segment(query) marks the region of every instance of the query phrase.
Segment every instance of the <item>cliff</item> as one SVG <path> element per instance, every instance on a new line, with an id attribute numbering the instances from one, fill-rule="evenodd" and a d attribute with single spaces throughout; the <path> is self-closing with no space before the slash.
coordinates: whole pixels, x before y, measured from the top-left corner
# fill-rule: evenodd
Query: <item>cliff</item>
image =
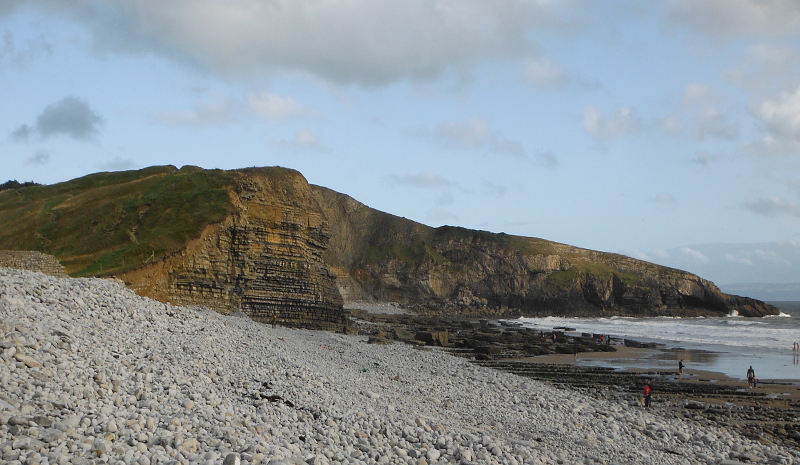
<path id="1" fill-rule="evenodd" d="M 18 218 L 10 232 L 0 233 L 0 244 L 9 248 L 39 247 L 59 257 L 72 275 L 115 275 L 141 295 L 180 305 L 203 305 L 224 313 L 242 311 L 257 320 L 271 322 L 274 318 L 282 325 L 342 330 L 346 321 L 341 298 L 335 286 L 335 278 L 321 258 L 331 235 L 308 183 L 298 172 L 281 168 L 269 168 L 226 172 L 201 170 L 193 167 L 154 167 L 133 172 L 101 173 L 61 184 L 0 192 L 0 218 Z"/>
<path id="2" fill-rule="evenodd" d="M 777 308 L 753 299 L 724 294 L 712 283 L 692 274 L 619 255 L 588 250 L 544 240 L 450 227 L 433 228 L 371 209 L 347 196 L 315 185 L 317 195 L 334 232 L 325 260 L 337 269 L 339 290 L 349 300 L 382 301 L 398 302 L 430 313 L 443 312 L 470 314 L 521 315 L 628 316 L 709 316 L 736 313 L 742 316 L 764 316 L 778 313 Z"/>
<path id="3" fill-rule="evenodd" d="M 450 227 L 433 228 L 369 208 L 345 195 L 308 183 L 299 172 L 281 168 L 258 168 L 227 171 L 165 166 L 117 173 L 99 173 L 51 186 L 29 186 L 0 190 L 0 249 L 41 251 L 56 256 L 71 276 L 117 276 L 139 294 L 178 304 L 199 304 L 224 312 L 242 311 L 257 320 L 304 327 L 341 329 L 346 321 L 343 301 L 397 302 L 430 314 L 638 316 L 671 315 L 725 315 L 735 311 L 744 317 L 777 314 L 777 309 L 759 301 L 723 294 L 714 284 L 692 274 L 617 255 L 588 250 L 545 240 Z"/>
<path id="4" fill-rule="evenodd" d="M 63 267 L 54 256 L 32 251 L 0 250 L 0 267 L 12 268 L 33 271 L 37 271 L 55 277 L 68 277 Z"/>

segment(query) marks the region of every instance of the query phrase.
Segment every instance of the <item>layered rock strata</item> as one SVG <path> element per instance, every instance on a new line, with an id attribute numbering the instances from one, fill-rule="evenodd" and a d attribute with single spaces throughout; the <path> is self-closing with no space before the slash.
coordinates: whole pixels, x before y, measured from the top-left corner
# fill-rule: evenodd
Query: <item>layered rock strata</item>
<path id="1" fill-rule="evenodd" d="M 35 251 L 0 250 L 0 267 L 4 267 L 32 271 L 37 271 L 55 277 L 67 277 L 64 268 L 57 258 L 51 255 L 45 254 Z"/>
<path id="2" fill-rule="evenodd" d="M 182 305 L 203 305 L 225 313 L 240 310 L 255 320 L 283 325 L 344 330 L 346 320 L 341 298 L 335 286 L 335 278 L 321 258 L 330 238 L 330 231 L 323 219 L 305 180 L 299 173 L 281 170 L 266 174 L 261 171 L 243 172 L 231 193 L 236 212 L 221 223 L 210 225 L 203 230 L 200 238 L 190 241 L 186 248 L 152 264 L 123 274 L 121 278 L 139 294 Z"/>

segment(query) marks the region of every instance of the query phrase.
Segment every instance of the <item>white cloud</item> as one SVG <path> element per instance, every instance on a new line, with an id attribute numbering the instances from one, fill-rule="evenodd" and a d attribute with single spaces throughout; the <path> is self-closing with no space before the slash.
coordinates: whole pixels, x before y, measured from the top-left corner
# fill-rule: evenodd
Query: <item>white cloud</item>
<path id="1" fill-rule="evenodd" d="M 238 120 L 240 116 L 240 106 L 237 102 L 226 99 L 218 99 L 212 102 L 200 104 L 196 105 L 194 109 L 190 111 L 176 112 L 161 112 L 156 115 L 156 119 L 167 125 L 176 126 L 194 126 L 201 127 L 226 125 L 234 122 Z"/>
<path id="2" fill-rule="evenodd" d="M 654 197 L 650 199 L 651 202 L 659 204 L 675 204 L 678 202 L 673 195 L 669 193 L 663 192 Z"/>
<path id="3" fill-rule="evenodd" d="M 734 254 L 729 253 L 724 255 L 724 258 L 728 261 L 749 266 L 753 266 L 753 261 L 748 258 L 734 255 Z"/>
<path id="4" fill-rule="evenodd" d="M 265 92 L 251 93 L 246 98 L 247 105 L 253 111 L 260 116 L 279 121 L 296 118 L 305 118 L 316 117 L 318 114 L 316 110 L 301 105 L 289 96 L 283 97 Z"/>
<path id="5" fill-rule="evenodd" d="M 678 250 L 684 256 L 703 263 L 709 263 L 709 258 L 698 250 L 694 249 L 690 247 L 683 247 Z"/>
<path id="6" fill-rule="evenodd" d="M 717 100 L 718 96 L 707 84 L 700 82 L 693 82 L 686 86 L 682 101 L 684 107 L 690 108 L 696 105 L 705 105 L 713 102 Z"/>
<path id="7" fill-rule="evenodd" d="M 225 76 L 245 79 L 286 72 L 308 74 L 341 84 L 380 85 L 404 79 L 431 79 L 450 71 L 468 71 L 485 62 L 528 58 L 535 48 L 530 31 L 562 28 L 571 21 L 567 16 L 572 12 L 567 2 L 532 2 L 524 0 L 499 0 L 488 2 L 481 0 L 407 0 L 398 2 L 365 0 L 289 1 L 229 0 L 225 1 L 163 0 L 14 0 L 15 5 L 34 5 L 81 22 L 92 32 L 96 49 L 103 51 L 129 53 L 146 51 L 158 53 Z"/>
<path id="8" fill-rule="evenodd" d="M 569 83 L 569 79 L 560 64 L 554 61 L 541 59 L 533 62 L 528 65 L 525 70 L 525 76 L 528 82 L 537 88 L 544 90 L 562 87 Z"/>
<path id="9" fill-rule="evenodd" d="M 291 140 L 282 140 L 278 143 L 282 148 L 297 151 L 329 152 L 331 148 L 325 144 L 315 135 L 309 129 L 303 129 L 295 132 Z"/>
<path id="10" fill-rule="evenodd" d="M 402 184 L 418 188 L 427 188 L 425 189 L 445 187 L 453 185 L 453 183 L 442 176 L 432 171 L 427 171 L 414 174 L 405 174 L 401 175 L 393 174 L 386 177 L 387 181 L 393 184 Z"/>
<path id="11" fill-rule="evenodd" d="M 526 154 L 520 142 L 508 139 L 499 131 L 492 129 L 487 120 L 477 117 L 473 117 L 466 121 L 446 121 L 439 124 L 432 130 L 421 129 L 414 132 L 418 135 L 433 140 L 445 148 L 454 149 L 480 149 L 522 157 Z"/>
<path id="12" fill-rule="evenodd" d="M 752 114 L 764 124 L 767 134 L 762 140 L 752 145 L 755 149 L 763 152 L 782 153 L 791 153 L 796 154 L 800 153 L 800 86 L 793 92 L 784 92 L 778 97 L 766 99 L 751 109 Z"/>
<path id="13" fill-rule="evenodd" d="M 734 39 L 744 37 L 781 37 L 788 36 L 795 37 L 800 27 L 800 4 L 795 0 L 701 0 L 671 0 L 667 19 L 673 26 L 689 28 L 716 39 Z"/>
<path id="14" fill-rule="evenodd" d="M 585 108 L 583 123 L 585 129 L 592 137 L 603 140 L 631 135 L 639 133 L 643 128 L 642 123 L 633 108 L 629 107 L 618 107 L 611 116 L 604 116 L 596 107 L 590 105 Z"/>

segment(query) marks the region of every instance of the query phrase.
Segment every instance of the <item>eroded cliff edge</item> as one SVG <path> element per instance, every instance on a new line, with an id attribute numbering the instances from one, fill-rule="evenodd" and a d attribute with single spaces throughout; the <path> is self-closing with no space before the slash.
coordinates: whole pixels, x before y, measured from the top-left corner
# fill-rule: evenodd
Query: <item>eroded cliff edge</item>
<path id="1" fill-rule="evenodd" d="M 610 316 L 707 316 L 737 313 L 742 316 L 778 315 L 778 309 L 755 299 L 724 294 L 712 283 L 690 273 L 618 255 L 588 250 L 544 240 L 450 227 L 433 228 L 372 209 L 347 196 L 323 187 L 313 186 L 333 231 L 330 247 L 325 253 L 326 260 L 337 273 L 337 284 L 346 301 L 382 301 L 397 302 L 427 312 L 444 312 L 468 314 Z"/>

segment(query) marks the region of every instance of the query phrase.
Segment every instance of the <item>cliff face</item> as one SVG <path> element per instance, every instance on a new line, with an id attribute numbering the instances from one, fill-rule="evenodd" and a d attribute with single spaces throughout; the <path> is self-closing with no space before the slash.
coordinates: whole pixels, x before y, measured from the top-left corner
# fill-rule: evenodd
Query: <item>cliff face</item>
<path id="1" fill-rule="evenodd" d="M 12 268 L 33 271 L 37 271 L 51 276 L 60 277 L 67 277 L 64 268 L 54 256 L 32 251 L 20 251 L 0 250 L 0 267 Z"/>
<path id="2" fill-rule="evenodd" d="M 241 310 L 257 321 L 270 322 L 274 320 L 283 325 L 342 330 L 346 321 L 340 295 L 335 285 L 335 277 L 323 262 L 322 254 L 330 238 L 330 231 L 320 214 L 320 210 L 306 180 L 298 173 L 287 170 L 274 170 L 268 173 L 258 170 L 241 170 L 236 174 L 230 195 L 236 212 L 220 223 L 210 225 L 203 230 L 200 237 L 190 241 L 184 249 L 146 266 L 124 273 L 120 277 L 140 294 L 182 305 L 204 305 L 222 312 Z"/>
<path id="3" fill-rule="evenodd" d="M 428 313 L 515 315 L 681 315 L 723 315 L 736 312 L 743 316 L 777 315 L 777 309 L 759 301 L 723 294 L 715 285 L 692 274 L 617 255 L 591 251 L 544 240 L 449 227 L 433 228 L 372 209 L 349 197 L 321 187 L 309 185 L 300 173 L 282 168 L 265 168 L 225 171 L 166 166 L 126 172 L 99 173 L 52 186 L 21 187 L 0 192 L 0 249 L 37 250 L 55 255 L 71 275 L 116 275 L 140 294 L 182 305 L 200 304 L 222 312 L 242 311 L 257 320 L 304 327 L 342 329 L 346 321 L 343 301 L 398 302 Z"/>
<path id="4" fill-rule="evenodd" d="M 321 257 L 330 237 L 330 229 L 321 216 L 316 197 L 300 172 L 279 168 L 226 171 L 164 166 L 124 172 L 98 173 L 56 185 L 24 187 L 0 191 L 0 224 L 0 249 L 37 250 L 55 255 L 72 276 L 116 276 L 140 294 L 181 305 L 199 304 L 226 313 L 241 311 L 258 320 L 271 322 L 274 318 L 283 325 L 341 330 L 347 320 L 335 279 Z"/>
<path id="5" fill-rule="evenodd" d="M 424 311 L 489 314 L 604 316 L 618 315 L 639 316 L 676 316 L 725 315 L 735 312 L 743 316 L 760 316 L 779 313 L 776 308 L 756 300 L 724 294 L 712 283 L 692 274 L 617 255 L 587 250 L 534 238 L 526 238 L 450 227 L 432 228 L 371 209 L 346 196 L 327 189 L 314 186 L 334 234 L 325 259 L 337 269 L 340 292 L 350 300 L 399 302 Z"/>

